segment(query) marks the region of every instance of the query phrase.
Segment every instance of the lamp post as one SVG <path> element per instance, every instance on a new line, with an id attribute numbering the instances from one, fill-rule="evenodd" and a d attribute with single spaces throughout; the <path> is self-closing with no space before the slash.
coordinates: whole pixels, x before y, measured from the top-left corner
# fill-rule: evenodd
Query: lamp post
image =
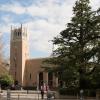
<path id="1" fill-rule="evenodd" d="M 7 89 L 7 100 L 11 100 L 11 94 L 10 89 Z"/>
<path id="2" fill-rule="evenodd" d="M 37 88 L 38 96 L 38 100 L 39 100 L 39 74 L 37 72 Z"/>
<path id="3" fill-rule="evenodd" d="M 83 100 L 83 92 L 84 92 L 81 88 L 80 93 L 80 100 Z"/>

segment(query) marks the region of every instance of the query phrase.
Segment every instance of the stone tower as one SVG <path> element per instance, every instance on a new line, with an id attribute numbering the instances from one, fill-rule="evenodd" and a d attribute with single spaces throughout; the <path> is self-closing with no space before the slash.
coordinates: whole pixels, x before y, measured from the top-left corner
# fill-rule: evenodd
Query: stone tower
<path id="1" fill-rule="evenodd" d="M 28 44 L 27 39 L 27 29 L 25 28 L 21 25 L 21 27 L 16 28 L 12 28 L 11 26 L 11 32 L 10 47 L 10 73 L 13 77 L 14 80 L 16 84 L 20 84 L 21 86 L 25 86 L 25 82 L 24 78 L 25 72 L 25 67 L 26 61 L 28 58 L 28 47 L 27 42 Z"/>

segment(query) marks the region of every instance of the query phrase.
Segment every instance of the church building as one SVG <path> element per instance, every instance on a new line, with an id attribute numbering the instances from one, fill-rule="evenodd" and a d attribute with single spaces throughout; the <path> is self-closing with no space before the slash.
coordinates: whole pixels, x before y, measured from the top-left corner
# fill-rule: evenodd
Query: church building
<path id="1" fill-rule="evenodd" d="M 21 26 L 17 28 L 13 28 L 12 26 L 11 31 L 10 48 L 10 73 L 12 76 L 15 82 L 19 84 L 24 87 L 40 86 L 42 82 L 43 83 L 44 82 L 51 87 L 57 87 L 58 85 L 58 80 L 53 74 L 53 73 L 48 72 L 50 73 L 43 71 L 45 70 L 41 67 L 43 60 L 46 58 L 30 59 L 29 58 L 28 43 L 27 36 L 28 38 L 27 34 L 28 36 L 27 31 L 27 29 L 25 28 L 21 25 Z"/>

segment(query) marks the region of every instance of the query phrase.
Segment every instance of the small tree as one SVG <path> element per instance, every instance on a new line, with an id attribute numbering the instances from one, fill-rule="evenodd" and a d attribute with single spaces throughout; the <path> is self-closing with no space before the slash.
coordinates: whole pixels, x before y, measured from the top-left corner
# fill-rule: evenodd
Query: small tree
<path id="1" fill-rule="evenodd" d="M 5 73 L 8 73 L 7 67 L 8 65 L 6 61 L 4 59 L 4 54 L 3 49 L 4 51 L 4 45 L 2 40 L 3 36 L 3 35 L 0 31 L 0 76 Z"/>
<path id="2" fill-rule="evenodd" d="M 8 74 L 4 74 L 2 75 L 1 75 L 0 79 L 0 83 L 2 88 L 5 88 L 13 84 L 14 82 L 13 78 L 9 75 Z"/>

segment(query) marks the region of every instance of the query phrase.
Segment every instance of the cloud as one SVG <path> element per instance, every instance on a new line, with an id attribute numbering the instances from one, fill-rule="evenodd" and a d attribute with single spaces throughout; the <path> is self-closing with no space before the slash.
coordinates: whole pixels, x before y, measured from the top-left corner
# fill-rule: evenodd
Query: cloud
<path id="1" fill-rule="evenodd" d="M 26 13 L 24 12 L 26 11 L 25 7 L 21 6 L 20 4 L 15 2 L 16 3 L 6 4 L 7 5 L 3 4 L 1 5 L 0 10 L 1 11 L 12 12 L 18 14 Z"/>
<path id="2" fill-rule="evenodd" d="M 25 23 L 29 25 L 28 29 L 29 27 L 30 32 L 29 32 L 31 37 L 30 40 L 30 44 L 32 43 L 33 45 L 33 51 L 34 49 L 43 51 L 48 52 L 52 53 L 51 52 L 52 46 L 48 41 L 53 40 L 53 38 L 59 34 L 61 30 L 65 29 L 65 26 L 67 22 L 69 22 L 71 15 L 72 17 L 71 9 L 72 11 L 71 4 L 69 7 L 67 4 L 61 5 L 56 4 L 52 3 L 52 1 L 50 0 L 48 4 L 48 2 L 43 3 L 38 6 L 34 6 L 32 4 L 31 6 L 27 8 L 27 13 L 31 15 L 32 16 L 40 16 L 42 19 L 35 20 L 27 23 Z M 35 42 L 33 44 L 32 40 L 33 41 Z"/>
<path id="3" fill-rule="evenodd" d="M 33 44 L 33 51 L 35 49 L 40 50 L 40 47 L 42 51 L 50 51 L 51 50 L 51 46 L 49 45 L 49 41 L 53 39 L 53 37 L 57 35 L 61 30 L 62 29 L 65 27 L 62 27 L 58 24 L 49 23 L 48 21 L 44 20 L 38 20 L 36 21 L 33 22 L 35 23 L 31 22 L 27 23 L 28 26 L 29 24 L 28 28 L 28 32 L 30 35 L 29 41 Z"/>
<path id="4" fill-rule="evenodd" d="M 0 10 L 0 11 L 9 13 L 8 15 L 4 14 L 2 14 L 2 20 L 7 24 L 0 24 L 0 27 L 2 27 L 2 29 L 0 29 L 1 32 L 5 33 L 10 33 L 10 25 L 19 26 L 20 21 L 22 23 L 28 28 L 29 40 L 30 51 L 35 51 L 45 52 L 49 54 L 51 53 L 52 49 L 52 43 L 49 41 L 51 40 L 56 36 L 64 29 L 65 29 L 67 23 L 71 21 L 70 20 L 72 16 L 73 12 L 72 13 L 72 8 L 76 0 L 31 0 L 31 3 L 25 2 L 23 2 L 24 4 L 21 2 L 17 0 L 17 1 L 11 3 L 3 4 L 1 5 Z M 93 7 L 93 9 L 96 9 L 98 6 L 99 8 L 100 1 L 98 0 L 91 0 L 91 4 Z M 33 56 L 32 53 L 33 52 L 31 52 L 31 56 Z M 27 0 L 23 0 L 25 1 Z"/>
<path id="5" fill-rule="evenodd" d="M 93 10 L 98 10 L 96 9 L 100 8 L 100 0 L 91 0 L 91 5 Z"/>

